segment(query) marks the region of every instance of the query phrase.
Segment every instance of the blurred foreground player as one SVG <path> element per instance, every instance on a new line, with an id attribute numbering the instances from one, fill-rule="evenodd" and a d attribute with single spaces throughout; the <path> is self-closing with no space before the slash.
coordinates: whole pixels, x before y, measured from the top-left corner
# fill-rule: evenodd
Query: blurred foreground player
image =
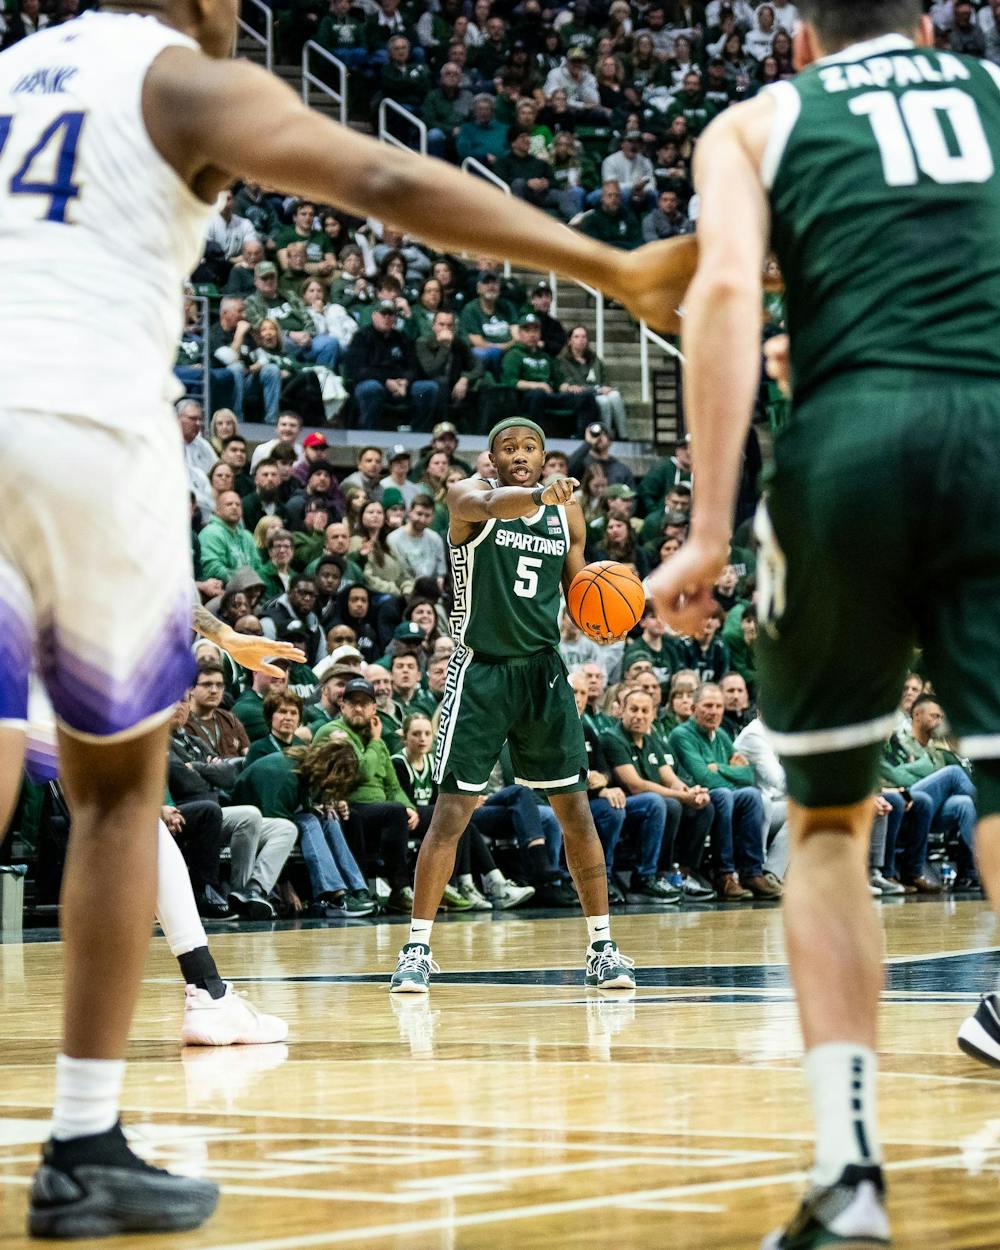
<path id="1" fill-rule="evenodd" d="M 382 146 L 311 113 L 282 82 L 248 63 L 227 60 L 235 34 L 236 0 L 165 0 L 136 10 L 115 4 L 24 40 L 0 55 L 0 264 L 4 277 L 0 340 L 18 347 L 0 353 L 0 639 L 0 826 L 9 822 L 20 775 L 32 653 L 57 716 L 62 777 L 74 828 L 64 879 L 65 1022 L 52 1134 L 32 1191 L 29 1227 L 37 1235 L 61 1237 L 196 1227 L 218 1200 L 216 1186 L 149 1169 L 129 1150 L 117 1122 L 125 1046 L 140 978 L 156 887 L 157 822 L 165 773 L 167 721 L 191 674 L 188 628 L 190 565 L 187 482 L 169 401 L 177 390 L 169 367 L 181 327 L 181 283 L 197 262 L 217 193 L 237 176 L 380 218 L 442 248 L 478 251 L 484 237 L 498 253 L 539 268 L 572 273 L 616 296 L 656 325 L 666 325 L 689 272 L 690 250 L 667 241 L 623 258 L 443 164 Z M 52 330 L 60 331 L 59 368 L 52 367 Z"/>
<path id="2" fill-rule="evenodd" d="M 818 1128 L 813 1183 L 791 1225 L 765 1240 L 766 1250 L 869 1249 L 890 1245 L 876 1113 L 876 1024 L 881 984 L 881 937 L 868 891 L 867 852 L 881 743 L 890 734 L 899 691 L 917 641 L 966 755 L 975 759 L 981 821 L 977 837 L 982 877 L 995 906 L 1000 905 L 1000 539 L 1000 342 L 979 330 L 1000 321 L 1000 70 L 989 63 L 917 47 L 920 0 L 799 0 L 806 60 L 821 58 L 795 80 L 775 85 L 712 123 L 701 141 L 695 166 L 701 200 L 699 269 L 685 302 L 686 400 L 697 486 L 689 542 L 649 580 L 662 615 L 689 633 L 709 609 L 712 584 L 726 560 L 742 447 L 759 379 L 761 278 L 770 241 L 786 280 L 793 415 L 775 441 L 775 467 L 757 520 L 760 638 L 757 645 L 762 714 L 787 773 L 794 851 L 784 904 L 787 944 L 807 1053 L 805 1064 Z M 962 1045 L 988 1062 L 1000 1061 L 1000 1002 L 991 995 L 962 1029 Z M 947 516 L 947 539 L 929 544 L 929 525 Z M 864 469 L 878 465 L 877 485 Z"/>

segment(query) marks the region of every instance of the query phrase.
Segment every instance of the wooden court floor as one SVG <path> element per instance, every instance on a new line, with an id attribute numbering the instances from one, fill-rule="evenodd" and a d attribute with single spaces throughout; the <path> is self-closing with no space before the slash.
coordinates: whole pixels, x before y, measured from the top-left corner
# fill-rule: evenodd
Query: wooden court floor
<path id="1" fill-rule="evenodd" d="M 794 1205 L 809 1161 L 810 1118 L 799 1070 L 799 1036 L 783 960 L 780 912 L 764 907 L 616 916 L 614 935 L 639 964 L 639 989 L 631 999 L 601 998 L 583 990 L 579 964 L 585 935 L 579 918 L 458 920 L 437 926 L 434 952 L 443 969 L 429 1000 L 390 999 L 385 980 L 406 929 L 393 925 L 213 934 L 217 962 L 262 1008 L 286 1015 L 292 1026 L 287 1046 L 180 1051 L 181 986 L 163 940 L 154 941 L 131 1048 L 124 1104 L 135 1143 L 151 1161 L 212 1177 L 223 1186 L 219 1212 L 205 1229 L 167 1239 L 127 1238 L 92 1244 L 198 1250 L 299 1250 L 337 1245 L 389 1250 L 516 1250 L 672 1248 L 683 1250 L 750 1250 Z M 994 922 L 981 901 L 891 900 L 882 904 L 890 972 L 882 1012 L 880 1089 L 896 1245 L 914 1250 L 987 1250 L 1000 1244 L 1000 1077 L 966 1059 L 953 1043 L 957 1025 L 1000 970 Z M 23 1250 L 26 1189 L 46 1127 L 59 1025 L 60 947 L 53 943 L 0 945 L 0 1247 Z"/>

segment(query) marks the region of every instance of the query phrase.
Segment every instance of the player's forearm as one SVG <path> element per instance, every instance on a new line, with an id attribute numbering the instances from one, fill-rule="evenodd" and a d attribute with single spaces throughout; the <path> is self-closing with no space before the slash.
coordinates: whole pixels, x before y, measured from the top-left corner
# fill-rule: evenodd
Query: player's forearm
<path id="1" fill-rule="evenodd" d="M 192 627 L 196 633 L 214 642 L 222 648 L 227 650 L 227 644 L 234 632 L 231 627 L 214 616 L 200 604 L 192 608 Z"/>
<path id="2" fill-rule="evenodd" d="M 464 496 L 460 503 L 450 510 L 462 520 L 470 522 L 480 522 L 492 519 L 510 520 L 528 516 L 537 511 L 540 504 L 535 492 L 540 488 L 512 487 L 501 487 L 487 491 L 470 493 Z"/>
<path id="3" fill-rule="evenodd" d="M 685 309 L 683 344 L 685 356 L 685 412 L 691 439 L 694 487 L 691 536 L 728 544 L 742 463 L 743 449 L 751 419 L 760 375 L 760 354 L 754 319 L 759 297 L 751 290 L 700 274 L 692 285 Z"/>

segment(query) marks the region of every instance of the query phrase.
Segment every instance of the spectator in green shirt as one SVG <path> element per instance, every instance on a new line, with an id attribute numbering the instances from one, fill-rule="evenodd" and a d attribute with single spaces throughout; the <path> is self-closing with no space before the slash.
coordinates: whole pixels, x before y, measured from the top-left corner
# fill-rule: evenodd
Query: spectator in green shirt
<path id="1" fill-rule="evenodd" d="M 550 206 L 558 208 L 560 203 L 558 194 L 552 191 L 551 172 L 547 163 L 531 153 L 531 130 L 523 126 L 512 125 L 508 132 L 509 152 L 494 163 L 493 170 L 497 176 L 509 185 L 513 195 L 543 209 Z"/>
<path id="2" fill-rule="evenodd" d="M 692 782 L 708 789 L 716 811 L 713 838 L 720 876 L 718 888 L 720 901 L 742 901 L 748 898 L 773 899 L 782 897 L 780 883 L 763 869 L 764 813 L 762 797 L 748 759 L 734 752 L 733 741 L 721 727 L 724 703 L 720 686 L 707 682 L 696 691 L 693 717 L 670 734 L 669 747 Z"/>
<path id="3" fill-rule="evenodd" d="M 476 358 L 482 362 L 484 368 L 499 376 L 504 356 L 515 344 L 512 329 L 516 314 L 512 306 L 500 299 L 500 274 L 495 270 L 481 270 L 476 284 L 477 298 L 463 307 L 458 324 L 459 332 L 469 343 Z"/>
<path id="4" fill-rule="evenodd" d="M 583 215 L 576 227 L 583 233 L 596 240 L 624 250 L 632 250 L 642 245 L 642 232 L 639 219 L 631 209 L 622 205 L 620 188 L 617 182 L 609 181 L 602 184 L 600 204 Z"/>
<path id="5" fill-rule="evenodd" d="M 279 229 L 275 237 L 278 264 L 283 269 L 288 268 L 286 250 L 290 243 L 301 242 L 305 244 L 307 252 L 307 273 L 329 279 L 335 269 L 334 258 L 327 256 L 328 240 L 323 233 L 315 228 L 316 212 L 315 204 L 307 200 L 301 200 L 296 207 L 293 217 L 293 224 Z"/>
<path id="6" fill-rule="evenodd" d="M 350 10 L 351 0 L 330 0 L 329 13 L 321 20 L 316 37 L 316 42 L 344 63 L 349 70 L 360 70 L 365 63 L 368 53 L 364 23 L 352 16 Z"/>
<path id="7" fill-rule="evenodd" d="M 346 684 L 341 703 L 341 716 L 316 734 L 317 746 L 331 733 L 343 733 L 354 749 L 358 762 L 357 782 L 348 795 L 348 833 L 352 843 L 360 848 L 379 847 L 381 862 L 392 889 L 386 907 L 409 915 L 413 902 L 411 876 L 406 859 L 408 833 L 417 827 L 419 820 L 416 808 L 400 786 L 388 749 L 382 738 L 382 728 L 377 709 L 374 689 L 369 681 L 358 676 Z"/>
<path id="8" fill-rule="evenodd" d="M 460 128 L 473 114 L 473 93 L 461 85 L 461 71 L 458 65 L 448 60 L 441 68 L 438 87 L 429 90 L 424 103 L 422 117 L 428 128 L 427 143 L 429 154 L 444 159 L 454 160 L 457 154 L 455 145 Z"/>
<path id="9" fill-rule="evenodd" d="M 278 289 L 278 274 L 276 266 L 272 262 L 266 261 L 255 266 L 254 277 L 255 292 L 245 301 L 244 316 L 255 329 L 266 319 L 274 320 L 282 331 L 288 351 L 301 361 L 320 365 L 335 370 L 340 348 L 336 339 L 328 335 L 314 335 L 315 323 L 306 305 L 298 294 L 282 295 Z"/>
<path id="10" fill-rule="evenodd" d="M 231 710 L 243 726 L 251 745 L 265 738 L 268 733 L 268 726 L 264 714 L 264 702 L 267 695 L 274 691 L 280 691 L 287 688 L 287 677 L 274 677 L 262 672 L 253 672 L 252 677 L 252 684 L 234 703 Z M 282 668 L 287 672 L 290 662 L 275 658 L 269 662 Z"/>
<path id="11" fill-rule="evenodd" d="M 552 415 L 568 417 L 573 424 L 573 432 L 579 436 L 589 423 L 597 418 L 598 411 L 594 394 L 587 392 L 560 392 L 561 375 L 558 363 L 541 348 L 541 321 L 534 313 L 526 313 L 518 320 L 517 343 L 505 354 L 501 371 L 501 383 L 518 391 L 520 409 L 536 422 L 550 429 Z"/>
<path id="12" fill-rule="evenodd" d="M 411 44 L 404 35 L 395 35 L 388 41 L 388 60 L 381 70 L 380 83 L 383 97 L 392 100 L 419 116 L 430 88 L 430 75 L 426 66 L 411 57 Z"/>
<path id="13" fill-rule="evenodd" d="M 217 578 L 224 583 L 240 568 L 248 567 L 259 573 L 259 558 L 252 534 L 242 524 L 242 502 L 236 491 L 224 491 L 219 495 L 215 514 L 198 535 L 203 577 Z"/>

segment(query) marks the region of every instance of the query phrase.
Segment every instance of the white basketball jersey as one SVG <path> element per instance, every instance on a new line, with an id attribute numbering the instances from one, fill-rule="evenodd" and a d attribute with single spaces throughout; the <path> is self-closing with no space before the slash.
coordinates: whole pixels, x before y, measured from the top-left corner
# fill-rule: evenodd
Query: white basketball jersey
<path id="1" fill-rule="evenodd" d="M 196 43 L 150 16 L 90 12 L 79 19 L 22 40 L 0 55 L 0 400 L 1 406 L 70 414 L 133 428 L 178 392 L 171 370 L 182 325 L 182 283 L 199 259 L 212 207 L 199 200 L 153 147 L 142 118 L 141 95 L 148 66 L 166 46 L 197 47 Z"/>

